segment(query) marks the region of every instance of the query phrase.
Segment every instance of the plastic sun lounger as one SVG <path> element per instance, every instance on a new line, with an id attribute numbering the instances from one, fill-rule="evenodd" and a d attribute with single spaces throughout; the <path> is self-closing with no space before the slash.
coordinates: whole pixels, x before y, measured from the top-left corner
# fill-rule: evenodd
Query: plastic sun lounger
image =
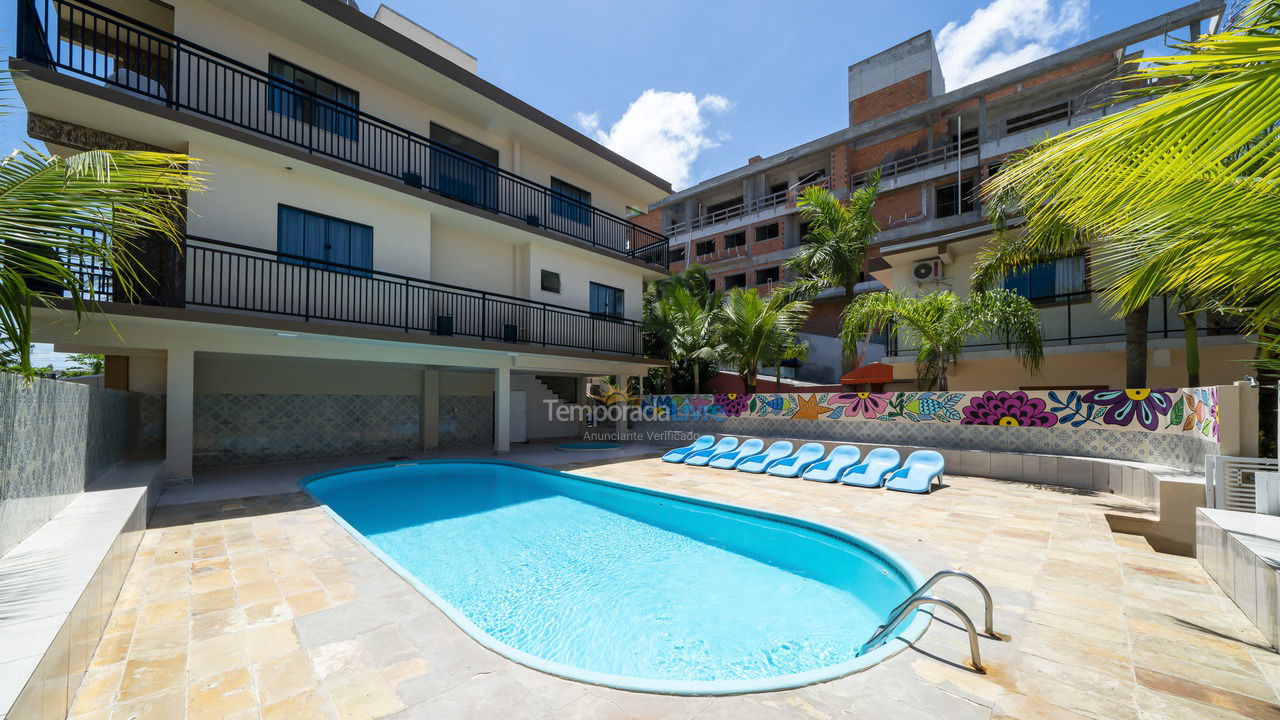
<path id="1" fill-rule="evenodd" d="M 683 447 L 674 449 L 669 451 L 662 456 L 662 460 L 666 462 L 681 463 L 690 453 L 712 447 L 715 442 L 714 436 L 710 435 L 703 435 L 690 445 Z"/>
<path id="2" fill-rule="evenodd" d="M 732 469 L 745 459 L 762 451 L 764 447 L 764 441 L 755 437 L 747 440 L 736 448 L 713 456 L 708 463 L 709 467 L 721 469 Z"/>
<path id="3" fill-rule="evenodd" d="M 862 454 L 858 447 L 851 445 L 842 445 L 834 448 L 826 458 L 812 465 L 800 476 L 804 479 L 820 482 L 835 483 L 846 470 L 856 464 Z"/>
<path id="4" fill-rule="evenodd" d="M 876 448 L 866 455 L 863 463 L 850 468 L 839 478 L 841 483 L 863 487 L 878 487 L 882 485 L 886 474 L 897 468 L 900 462 L 900 455 L 896 450 L 885 448 Z"/>
<path id="5" fill-rule="evenodd" d="M 686 465 L 703 466 L 707 465 L 711 458 L 719 454 L 730 451 L 737 447 L 739 442 L 738 438 L 730 436 L 726 436 L 719 441 L 713 447 L 695 451 L 687 455 L 684 461 Z"/>
<path id="6" fill-rule="evenodd" d="M 794 454 L 771 464 L 767 469 L 767 473 L 775 476 L 793 478 L 799 476 L 813 464 L 821 460 L 826 452 L 824 446 L 819 443 L 805 443 Z"/>
<path id="7" fill-rule="evenodd" d="M 776 441 L 764 452 L 744 458 L 735 468 L 739 471 L 758 474 L 764 472 L 772 463 L 784 458 L 791 454 L 793 449 L 792 443 L 788 441 Z"/>
<path id="8" fill-rule="evenodd" d="M 944 466 L 944 458 L 940 453 L 930 450 L 913 451 L 901 468 L 890 474 L 885 483 L 885 488 L 892 490 L 919 493 L 930 493 L 935 479 L 941 483 Z"/>

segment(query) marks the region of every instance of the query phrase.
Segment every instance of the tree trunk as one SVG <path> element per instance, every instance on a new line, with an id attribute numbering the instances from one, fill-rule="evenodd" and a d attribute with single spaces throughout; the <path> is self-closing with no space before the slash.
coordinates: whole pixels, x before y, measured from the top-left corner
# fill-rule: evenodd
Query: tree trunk
<path id="1" fill-rule="evenodd" d="M 740 374 L 743 384 L 745 394 L 754 394 L 756 391 L 756 378 L 755 373 L 749 371 L 745 371 Z"/>
<path id="2" fill-rule="evenodd" d="M 1198 387 L 1200 383 L 1200 360 L 1198 350 L 1198 343 L 1197 324 L 1198 312 L 1192 311 L 1181 313 L 1184 329 L 1185 361 L 1187 373 L 1187 382 L 1189 387 Z"/>
<path id="3" fill-rule="evenodd" d="M 665 376 L 666 393 L 669 395 L 674 395 L 674 377 L 675 369 L 674 365 L 666 367 Z"/>
<path id="4" fill-rule="evenodd" d="M 694 394 L 696 395 L 701 394 L 700 389 L 700 361 L 696 360 L 691 361 L 694 385 Z"/>
<path id="5" fill-rule="evenodd" d="M 947 374 L 950 365 L 945 357 L 940 361 L 937 375 L 938 389 L 941 392 L 946 392 L 949 390 L 949 386 Z"/>
<path id="6" fill-rule="evenodd" d="M 1148 331 L 1150 304 L 1145 302 L 1142 306 L 1125 316 L 1125 363 L 1126 369 L 1125 388 L 1147 388 Z"/>
<path id="7" fill-rule="evenodd" d="M 774 392 L 782 392 L 781 383 L 781 366 L 780 361 L 775 367 L 775 385 Z"/>
<path id="8" fill-rule="evenodd" d="M 862 354 L 858 353 L 855 340 L 854 347 L 851 348 L 842 346 L 842 368 L 841 376 L 860 366 L 862 359 Z M 844 287 L 844 309 L 846 309 L 852 304 L 854 295 L 853 285 Z M 843 317 L 843 308 L 841 315 Z"/>

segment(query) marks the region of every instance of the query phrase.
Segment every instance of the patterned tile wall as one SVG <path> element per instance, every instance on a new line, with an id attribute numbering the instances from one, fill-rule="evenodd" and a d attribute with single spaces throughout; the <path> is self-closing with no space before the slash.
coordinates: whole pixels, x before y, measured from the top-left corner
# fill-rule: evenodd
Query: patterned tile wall
<path id="1" fill-rule="evenodd" d="M 818 440 L 934 447 L 940 449 L 960 449 L 1105 458 L 1146 462 L 1189 470 L 1202 470 L 1205 454 L 1217 454 L 1217 443 L 1196 437 L 1154 433 L 1121 432 L 1105 429 L 1084 429 L 975 426 L 971 425 L 852 422 L 848 423 L 739 416 L 714 420 L 647 422 L 637 424 L 637 429 L 660 431 L 673 429 L 705 433 L 797 438 Z"/>
<path id="2" fill-rule="evenodd" d="M 198 467 L 229 466 L 340 456 L 419 450 L 421 445 L 420 426 L 421 398 L 416 395 L 307 395 L 207 394 L 194 397 L 193 462 Z"/>
<path id="3" fill-rule="evenodd" d="M 493 402 L 491 396 L 473 396 L 441 395 L 439 403 L 439 443 L 441 447 L 471 447 L 493 444 Z"/>
<path id="4" fill-rule="evenodd" d="M 28 384 L 16 375 L 0 374 L 0 556 L 45 522 L 78 495 L 88 483 L 127 455 L 130 449 L 129 416 L 132 399 L 130 393 L 53 380 L 35 380 Z"/>

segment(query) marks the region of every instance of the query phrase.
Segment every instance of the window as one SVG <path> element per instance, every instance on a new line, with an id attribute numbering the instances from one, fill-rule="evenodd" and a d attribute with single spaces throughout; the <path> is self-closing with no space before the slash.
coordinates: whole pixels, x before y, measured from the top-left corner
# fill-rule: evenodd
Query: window
<path id="1" fill-rule="evenodd" d="M 1066 119 L 1070 113 L 1069 103 L 1063 102 L 1028 113 L 1006 119 L 1005 124 L 1006 133 L 1011 134 L 1034 128 L 1043 125 Z"/>
<path id="2" fill-rule="evenodd" d="M 685 260 L 686 254 L 686 249 L 683 247 L 672 248 L 670 252 L 670 262 L 680 262 Z"/>
<path id="3" fill-rule="evenodd" d="M 800 240 L 801 244 L 809 242 L 809 236 L 812 226 L 812 221 L 807 222 L 803 222 L 800 227 Z"/>
<path id="4" fill-rule="evenodd" d="M 541 272 L 541 290 L 546 292 L 557 293 L 561 293 L 561 279 L 559 273 L 543 269 Z"/>
<path id="5" fill-rule="evenodd" d="M 278 207 L 278 252 L 292 257 L 280 257 L 282 262 L 366 276 L 372 268 L 372 227 L 343 220 L 283 205 Z"/>
<path id="6" fill-rule="evenodd" d="M 359 96 L 355 91 L 272 56 L 269 60 L 269 73 L 271 77 L 268 96 L 268 110 L 353 140 L 358 138 L 359 124 L 358 120 Z"/>
<path id="7" fill-rule="evenodd" d="M 779 269 L 777 266 L 756 271 L 756 285 L 763 285 L 778 282 L 780 276 Z"/>
<path id="8" fill-rule="evenodd" d="M 770 186 L 769 191 L 770 195 L 774 195 L 786 192 L 788 188 L 788 184 L 785 180 L 774 184 Z"/>
<path id="9" fill-rule="evenodd" d="M 726 249 L 741 247 L 746 244 L 746 230 L 726 234 L 724 240 L 724 245 Z"/>
<path id="10" fill-rule="evenodd" d="M 776 238 L 780 235 L 780 227 L 778 223 L 759 226 L 755 228 L 755 241 L 758 242 Z"/>
<path id="11" fill-rule="evenodd" d="M 715 240 L 713 239 L 699 242 L 696 245 L 696 255 L 701 256 L 713 254 L 715 251 Z"/>
<path id="12" fill-rule="evenodd" d="M 973 180 L 965 180 L 959 184 L 959 198 L 957 198 L 957 186 L 954 182 L 950 185 L 935 187 L 935 217 L 940 218 L 953 216 L 965 212 L 974 211 L 973 194 Z"/>
<path id="13" fill-rule="evenodd" d="M 746 273 L 741 273 L 724 277 L 724 284 L 725 290 L 742 287 L 746 286 Z"/>
<path id="14" fill-rule="evenodd" d="M 555 215 L 580 224 L 589 225 L 591 221 L 590 205 L 591 201 L 591 194 L 587 191 L 553 177 L 551 181 L 552 197 L 550 201 L 550 212 Z"/>
<path id="15" fill-rule="evenodd" d="M 1006 277 L 1004 284 L 1005 287 L 1033 301 L 1046 302 L 1067 302 L 1073 300 L 1071 296 L 1088 291 L 1085 256 L 1082 255 L 1044 263 L 1040 263 Z"/>
<path id="16" fill-rule="evenodd" d="M 611 317 L 622 317 L 624 310 L 624 290 L 605 285 L 591 282 L 590 287 L 590 310 L 593 314 Z"/>
<path id="17" fill-rule="evenodd" d="M 492 209 L 496 208 L 498 189 L 498 151 L 442 126 L 430 123 L 430 138 L 438 149 L 431 153 L 430 162 L 431 189 L 470 204 Z"/>

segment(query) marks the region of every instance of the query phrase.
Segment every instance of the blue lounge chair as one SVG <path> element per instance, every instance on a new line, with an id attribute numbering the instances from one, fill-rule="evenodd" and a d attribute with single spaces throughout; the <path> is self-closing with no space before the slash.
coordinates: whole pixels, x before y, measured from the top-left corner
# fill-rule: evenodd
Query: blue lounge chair
<path id="1" fill-rule="evenodd" d="M 790 455 L 793 449 L 792 443 L 788 441 L 776 441 L 764 452 L 744 458 L 735 468 L 740 471 L 751 473 L 763 473 L 773 463 Z"/>
<path id="2" fill-rule="evenodd" d="M 662 456 L 662 460 L 667 462 L 678 463 L 683 462 L 688 455 L 693 452 L 711 447 L 715 442 L 714 436 L 710 435 L 706 435 L 699 437 L 693 444 L 683 447 L 674 449 L 669 451 Z"/>
<path id="3" fill-rule="evenodd" d="M 764 441 L 755 437 L 747 440 L 736 448 L 716 455 L 711 458 L 708 464 L 711 468 L 732 469 L 745 459 L 760 452 L 764 447 Z"/>
<path id="4" fill-rule="evenodd" d="M 886 474 L 898 467 L 900 460 L 900 455 L 896 450 L 885 448 L 876 448 L 869 453 L 861 464 L 851 467 L 840 477 L 840 481 L 846 484 L 863 487 L 878 487 L 882 485 Z"/>
<path id="5" fill-rule="evenodd" d="M 825 447 L 819 443 L 805 443 L 794 454 L 771 464 L 767 469 L 767 473 L 775 476 L 792 478 L 800 476 L 811 465 L 821 460 L 825 453 Z"/>
<path id="6" fill-rule="evenodd" d="M 803 479 L 820 482 L 835 483 L 846 470 L 856 464 L 862 454 L 858 447 L 850 445 L 840 445 L 833 449 L 827 458 L 811 465 L 802 475 Z"/>
<path id="7" fill-rule="evenodd" d="M 703 466 L 707 465 L 711 458 L 721 453 L 730 451 L 737 447 L 739 442 L 738 438 L 730 436 L 726 436 L 710 448 L 695 451 L 686 456 L 685 460 L 685 464 L 697 466 Z"/>
<path id="8" fill-rule="evenodd" d="M 920 450 L 912 453 L 903 464 L 901 468 L 892 473 L 885 482 L 885 488 L 893 490 L 918 493 L 929 493 L 936 478 L 940 484 L 944 468 L 944 458 L 940 453 L 930 450 Z"/>

